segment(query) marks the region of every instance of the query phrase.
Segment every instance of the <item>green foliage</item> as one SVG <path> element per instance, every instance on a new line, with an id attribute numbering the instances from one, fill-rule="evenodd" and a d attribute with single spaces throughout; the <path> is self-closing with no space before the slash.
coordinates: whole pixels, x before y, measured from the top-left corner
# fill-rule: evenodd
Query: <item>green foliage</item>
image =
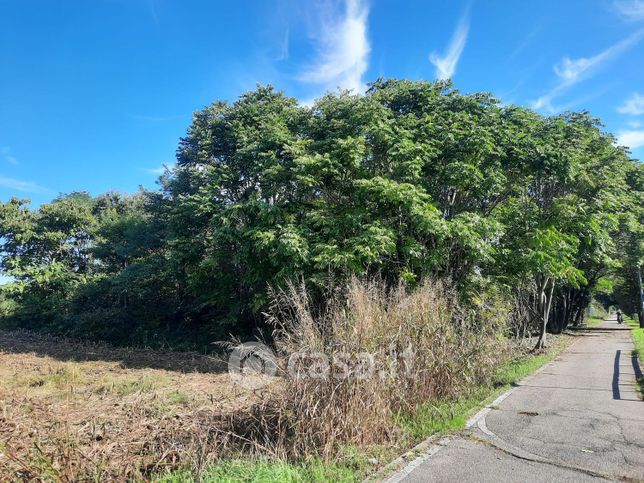
<path id="1" fill-rule="evenodd" d="M 5 309 L 5 324 L 121 342 L 147 343 L 167 336 L 175 328 L 168 325 L 175 310 L 176 294 L 171 269 L 164 256 L 163 219 L 155 216 L 156 197 L 146 192 L 127 197 L 112 193 L 94 198 L 82 192 L 60 197 L 36 210 L 30 210 L 26 201 L 13 199 L 0 207 L 0 235 L 3 239 L 1 269 L 15 280 L 3 288 L 5 300 L 2 305 L 12 304 L 11 314 Z"/>
<path id="2" fill-rule="evenodd" d="M 644 328 L 641 328 L 637 322 L 631 319 L 626 320 L 627 325 L 631 327 L 631 333 L 634 345 L 633 355 L 637 360 L 640 365 L 641 365 L 644 358 Z M 644 378 L 640 373 L 637 378 L 637 384 L 640 392 L 644 397 Z"/>
<path id="3" fill-rule="evenodd" d="M 340 483 L 347 483 L 360 481 L 359 474 L 353 468 L 340 465 L 325 464 L 320 461 L 313 461 L 301 464 L 296 464 L 266 460 L 253 461 L 252 460 L 226 460 L 213 465 L 200 475 L 198 481 L 191 472 L 176 472 L 161 476 L 154 480 L 160 483 L 191 483 L 196 481 L 209 482 L 220 482 L 277 483 L 292 483 L 325 482 L 332 481 Z"/>
<path id="4" fill-rule="evenodd" d="M 12 328 L 12 326 L 6 322 L 11 319 L 17 307 L 17 303 L 11 298 L 7 292 L 8 288 L 7 286 L 0 286 L 0 328 Z"/>
<path id="5" fill-rule="evenodd" d="M 412 285 L 427 275 L 452 278 L 467 300 L 492 284 L 508 291 L 522 286 L 532 311 L 529 316 L 556 331 L 579 321 L 599 282 L 609 277 L 614 294 L 628 313 L 636 311 L 634 268 L 642 264 L 642 168 L 585 112 L 544 117 L 522 107 L 503 106 L 488 93 L 461 94 L 448 83 L 383 79 L 374 82 L 365 96 L 330 92 L 308 108 L 270 87 L 261 86 L 232 103 L 217 102 L 196 113 L 177 151 L 177 167 L 161 178 L 161 191 L 124 196 L 112 192 L 95 198 L 85 193 L 73 193 L 31 210 L 28 201 L 14 199 L 0 206 L 0 270 L 16 279 L 3 293 L 0 308 L 4 323 L 126 342 L 151 344 L 209 342 L 233 332 L 245 334 L 261 325 L 268 302 L 268 288 L 283 286 L 287 280 L 302 279 L 309 285 L 314 301 L 321 302 L 326 290 L 354 275 L 379 277 L 392 284 L 401 278 Z"/>

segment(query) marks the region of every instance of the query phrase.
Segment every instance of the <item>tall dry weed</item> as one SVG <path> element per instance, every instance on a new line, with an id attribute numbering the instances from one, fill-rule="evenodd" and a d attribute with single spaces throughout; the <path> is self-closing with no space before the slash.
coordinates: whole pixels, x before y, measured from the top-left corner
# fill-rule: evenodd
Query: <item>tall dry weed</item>
<path id="1" fill-rule="evenodd" d="M 391 289 L 379 280 L 363 281 L 353 278 L 344 291 L 331 297 L 322 312 L 315 309 L 304 286 L 291 285 L 273 294 L 274 301 L 269 316 L 275 328 L 274 337 L 281 372 L 285 380 L 282 391 L 264 403 L 254 416 L 253 435 L 260 438 L 263 448 L 271 447 L 279 457 L 331 456 L 340 445 L 350 444 L 360 446 L 384 442 L 398 437 L 393 420 L 400 411 L 412 411 L 420 405 L 434 400 L 459 396 L 470 387 L 490 377 L 499 358 L 497 337 L 506 319 L 504 310 L 480 300 L 480 307 L 468 310 L 463 308 L 454 289 L 447 282 L 427 280 L 413 291 L 401 284 Z"/>

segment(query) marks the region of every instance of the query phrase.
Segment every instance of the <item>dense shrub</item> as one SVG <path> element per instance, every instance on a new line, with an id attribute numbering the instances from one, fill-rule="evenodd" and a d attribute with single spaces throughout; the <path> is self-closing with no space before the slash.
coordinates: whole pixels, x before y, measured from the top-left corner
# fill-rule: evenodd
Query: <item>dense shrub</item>
<path id="1" fill-rule="evenodd" d="M 331 456 L 341 445 L 363 446 L 398 438 L 394 421 L 399 414 L 413 412 L 418 406 L 445 399 L 459 397 L 472 387 L 488 382 L 505 353 L 506 346 L 503 337 L 507 322 L 507 308 L 481 300 L 481 306 L 474 310 L 464 309 L 454 288 L 447 283 L 425 279 L 414 291 L 401 284 L 389 288 L 381 281 L 360 281 L 354 278 L 345 290 L 335 293 L 321 312 L 312 306 L 307 291 L 301 286 L 290 285 L 276 293 L 270 313 L 275 329 L 275 343 L 284 390 L 274 394 L 256 410 L 253 417 L 242 417 L 244 441 L 252 441 L 277 455 L 286 457 Z"/>

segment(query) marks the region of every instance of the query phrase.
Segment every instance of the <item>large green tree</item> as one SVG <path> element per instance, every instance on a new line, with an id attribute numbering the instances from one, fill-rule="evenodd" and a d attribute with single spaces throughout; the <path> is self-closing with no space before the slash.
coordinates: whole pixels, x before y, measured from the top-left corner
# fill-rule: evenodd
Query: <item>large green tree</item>
<path id="1" fill-rule="evenodd" d="M 232 103 L 217 102 L 196 113 L 177 151 L 177 166 L 161 177 L 161 190 L 132 195 L 71 193 L 33 210 L 24 199 L 0 204 L 0 269 L 15 281 L 2 289 L 1 316 L 12 324 L 104 338 L 121 342 L 211 341 L 232 332 L 245 333 L 262 326 L 269 290 L 296 278 L 306 281 L 314 303 L 322 302 L 326 290 L 354 275 L 377 276 L 395 285 L 401 279 L 412 285 L 425 276 L 451 278 L 466 303 L 491 288 L 530 307 L 520 324 L 540 334 L 538 346 L 544 345 L 546 328 L 556 332 L 580 321 L 599 281 L 609 277 L 622 306 L 637 312 L 636 273 L 642 262 L 642 170 L 587 112 L 545 117 L 523 107 L 503 106 L 488 93 L 463 94 L 444 81 L 434 82 L 382 79 L 374 82 L 364 96 L 341 92 L 327 94 L 308 107 L 270 87 L 261 86 Z"/>

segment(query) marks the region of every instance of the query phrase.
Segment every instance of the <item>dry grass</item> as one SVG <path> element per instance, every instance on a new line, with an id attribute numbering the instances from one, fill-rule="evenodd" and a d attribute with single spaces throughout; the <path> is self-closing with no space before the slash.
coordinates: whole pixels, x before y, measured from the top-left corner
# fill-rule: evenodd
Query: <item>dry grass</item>
<path id="1" fill-rule="evenodd" d="M 287 390 L 255 407 L 251 419 L 246 415 L 241 428 L 235 424 L 236 431 L 257 444 L 259 452 L 269 452 L 282 459 L 300 459 L 313 456 L 329 459 L 346 445 L 361 447 L 392 443 L 401 436 L 395 420 L 402 413 L 410 413 L 428 402 L 458 397 L 474 386 L 488 381 L 504 354 L 504 343 L 497 337 L 507 319 L 507 308 L 481 302 L 479 309 L 468 312 L 459 305 L 456 293 L 445 283 L 427 281 L 412 292 L 402 285 L 389 290 L 382 283 L 353 280 L 345 293 L 331 299 L 323 314 L 315 314 L 304 288 L 293 287 L 277 295 L 270 315 L 278 329 L 274 334 Z M 365 360 L 372 361 L 370 375 L 365 377 Z"/>
<path id="2" fill-rule="evenodd" d="M 226 439 L 229 414 L 255 404 L 271 386 L 257 392 L 232 384 L 221 362 L 198 354 L 116 348 L 103 345 L 86 344 L 21 332 L 0 332 L 0 480 L 57 481 L 146 479 L 165 468 L 188 468 L 197 472 L 219 454 Z"/>
<path id="3" fill-rule="evenodd" d="M 271 314 L 281 377 L 260 380 L 268 385 L 233 382 L 222 363 L 198 354 L 113 348 L 17 332 L 0 332 L 0 479 L 21 479 L 29 481 L 146 480 L 166 470 L 185 469 L 196 476 L 216 459 L 253 456 L 270 457 L 278 461 L 332 461 L 345 447 L 396 446 L 404 435 L 401 420 L 428 404 L 461 398 L 472 388 L 489 382 L 505 353 L 506 344 L 499 334 L 505 329 L 509 308 L 497 300 L 480 300 L 477 307 L 462 308 L 449 284 L 427 281 L 412 292 L 402 285 L 391 289 L 377 281 L 363 282 L 354 279 L 343 292 L 331 297 L 322 314 L 313 309 L 305 289 L 293 286 L 275 295 Z"/>

